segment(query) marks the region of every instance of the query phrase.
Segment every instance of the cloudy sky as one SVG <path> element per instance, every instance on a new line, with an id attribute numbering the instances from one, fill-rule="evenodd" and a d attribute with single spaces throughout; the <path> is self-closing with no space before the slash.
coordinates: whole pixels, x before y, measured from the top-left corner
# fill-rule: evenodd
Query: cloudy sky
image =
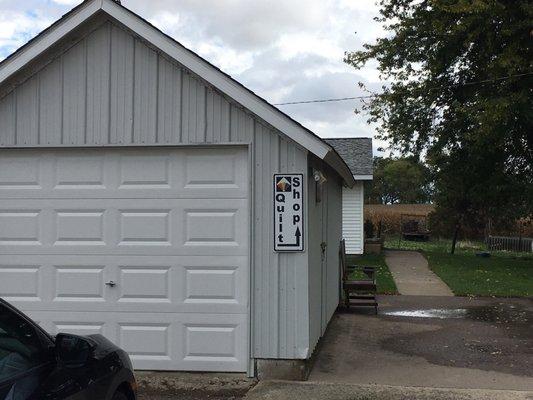
<path id="1" fill-rule="evenodd" d="M 378 12 L 374 0 L 139 0 L 121 0 L 123 4 L 211 62 L 272 103 L 365 95 L 356 83 L 362 81 L 376 89 L 380 87 L 377 71 L 371 67 L 358 71 L 343 63 L 344 52 L 361 48 L 362 43 L 371 41 L 383 33 L 380 25 L 372 20 Z M 0 59 L 4 58 L 81 1 L 77 0 L 0 0 Z M 366 123 L 366 116 L 353 114 L 358 101 L 279 106 L 286 112 L 322 137 L 374 136 L 374 129 Z"/>

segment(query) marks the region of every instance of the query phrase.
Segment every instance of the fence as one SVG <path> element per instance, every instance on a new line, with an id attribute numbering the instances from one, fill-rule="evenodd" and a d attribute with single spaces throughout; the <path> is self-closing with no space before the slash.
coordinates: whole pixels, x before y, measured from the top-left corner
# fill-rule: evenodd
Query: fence
<path id="1" fill-rule="evenodd" d="M 489 250 L 503 250 L 521 252 L 533 252 L 533 238 L 515 237 L 490 236 L 486 239 L 487 245 Z"/>

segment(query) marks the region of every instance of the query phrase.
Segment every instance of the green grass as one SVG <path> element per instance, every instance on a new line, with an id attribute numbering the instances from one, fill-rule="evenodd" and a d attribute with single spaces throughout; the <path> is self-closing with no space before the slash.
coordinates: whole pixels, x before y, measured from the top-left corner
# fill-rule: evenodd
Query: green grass
<path id="1" fill-rule="evenodd" d="M 383 254 L 367 254 L 359 256 L 347 256 L 347 261 L 348 265 L 353 265 L 372 266 L 376 267 L 376 275 L 378 290 L 378 294 L 397 294 L 398 292 L 392 276 L 385 262 L 385 258 Z M 362 272 L 354 272 L 351 277 L 352 279 L 363 278 Z"/>
<path id="2" fill-rule="evenodd" d="M 465 296 L 525 297 L 533 295 L 533 257 L 524 255 L 517 257 L 500 252 L 494 254 L 489 258 L 478 257 L 472 252 L 464 251 L 453 255 L 439 251 L 430 250 L 424 252 L 430 267 L 451 289 L 456 295 Z"/>
<path id="3" fill-rule="evenodd" d="M 522 253 L 502 251 L 492 251 L 490 258 L 476 257 L 477 252 L 486 251 L 486 246 L 481 241 L 458 241 L 455 255 L 450 255 L 451 240 L 443 239 L 433 239 L 427 242 L 420 242 L 400 240 L 398 236 L 392 236 L 385 239 L 385 247 L 389 249 L 412 250 L 422 252 L 428 260 L 430 268 L 447 284 L 456 295 L 465 296 L 527 297 L 533 295 L 533 255 L 526 253 Z"/>

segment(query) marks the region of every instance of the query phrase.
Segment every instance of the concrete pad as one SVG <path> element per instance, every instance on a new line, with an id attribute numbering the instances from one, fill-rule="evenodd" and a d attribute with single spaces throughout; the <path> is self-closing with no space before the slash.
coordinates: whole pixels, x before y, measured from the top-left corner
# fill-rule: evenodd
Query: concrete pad
<path id="1" fill-rule="evenodd" d="M 425 388 L 370 385 L 337 384 L 314 382 L 262 381 L 245 396 L 246 400 L 353 400 L 533 400 L 533 392 L 513 391 L 479 390 Z"/>
<path id="2" fill-rule="evenodd" d="M 309 379 L 315 381 L 344 384 L 370 384 L 469 389 L 508 390 L 533 390 L 533 332 L 533 299 L 475 299 L 460 297 L 400 296 L 379 296 L 379 315 L 361 314 L 354 311 L 337 313 L 333 318 L 324 337 Z"/>
<path id="3" fill-rule="evenodd" d="M 385 252 L 385 260 L 391 272 L 397 287 L 400 294 L 405 295 L 434 296 L 452 296 L 454 295 L 450 288 L 435 274 L 429 268 L 427 260 L 420 253 L 413 251 L 389 251 Z"/>

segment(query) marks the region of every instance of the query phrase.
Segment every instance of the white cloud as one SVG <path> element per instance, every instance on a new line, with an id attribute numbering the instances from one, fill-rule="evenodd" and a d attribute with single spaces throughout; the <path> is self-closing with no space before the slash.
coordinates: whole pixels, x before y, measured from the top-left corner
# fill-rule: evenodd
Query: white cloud
<path id="1" fill-rule="evenodd" d="M 61 5 L 71 5 L 71 6 L 79 4 L 81 2 L 78 0 L 52 0 L 53 2 L 58 4 Z"/>
<path id="2" fill-rule="evenodd" d="M 149 2 L 142 0 L 124 0 L 123 4 L 149 18 L 153 17 L 161 10 L 186 15 L 190 23 L 190 27 L 184 27 L 183 31 L 194 31 L 194 36 L 201 35 L 211 38 L 219 38 L 227 45 L 240 50 L 259 49 L 269 45 L 280 37 L 284 32 L 297 32 L 303 29 L 311 29 L 319 24 L 324 20 L 323 9 L 319 0 L 293 0 L 289 1 L 273 0 L 252 1 L 246 0 L 206 0 L 202 1 L 192 0 L 153 0 Z"/>
<path id="3" fill-rule="evenodd" d="M 336 43 L 334 38 L 330 38 L 324 37 L 318 33 L 312 32 L 297 32 L 282 35 L 278 41 L 277 46 L 283 59 L 290 59 L 303 54 L 316 54 L 328 59 L 337 60 L 342 60 L 345 51 Z"/>
<path id="4" fill-rule="evenodd" d="M 24 44 L 34 36 L 52 23 L 52 21 L 44 17 L 30 13 L 21 13 L 3 14 L 0 14 L 0 59 L 3 58 Z"/>

